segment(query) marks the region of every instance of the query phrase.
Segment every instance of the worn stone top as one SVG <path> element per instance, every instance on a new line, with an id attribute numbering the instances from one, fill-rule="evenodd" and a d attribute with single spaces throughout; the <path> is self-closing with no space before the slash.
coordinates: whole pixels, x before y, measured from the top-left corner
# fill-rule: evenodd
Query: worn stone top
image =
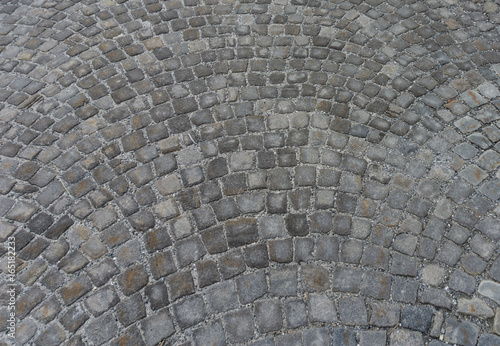
<path id="1" fill-rule="evenodd" d="M 497 245 L 500 238 L 500 1 L 400 0 L 86 0 L 82 1 L 0 0 L 0 242 L 0 297 L 0 344 L 12 344 L 7 333 L 7 238 L 15 237 L 17 273 L 16 343 L 40 345 L 439 345 L 500 345 L 500 259 Z"/>

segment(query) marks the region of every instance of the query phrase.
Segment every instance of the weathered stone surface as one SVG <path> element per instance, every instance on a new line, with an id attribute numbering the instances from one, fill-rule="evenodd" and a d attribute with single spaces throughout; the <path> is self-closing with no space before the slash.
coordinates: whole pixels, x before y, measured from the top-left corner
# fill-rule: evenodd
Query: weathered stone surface
<path id="1" fill-rule="evenodd" d="M 82 275 L 81 275 L 69 282 L 60 289 L 59 292 L 65 304 L 69 305 L 73 303 L 78 299 L 90 291 L 92 287 L 92 285 L 89 279 Z"/>
<path id="2" fill-rule="evenodd" d="M 486 302 L 478 298 L 467 299 L 465 298 L 459 298 L 458 301 L 457 310 L 459 313 L 486 318 L 493 317 L 494 315 L 493 311 L 486 303 Z"/>
<path id="3" fill-rule="evenodd" d="M 140 293 L 135 293 L 126 299 L 122 300 L 116 307 L 115 309 L 118 320 L 125 326 L 128 326 L 134 322 L 143 318 L 146 317 L 146 309 L 141 296 Z"/>
<path id="4" fill-rule="evenodd" d="M 142 265 L 133 265 L 125 270 L 118 278 L 118 282 L 121 290 L 126 296 L 130 295 L 146 285 L 149 279 L 147 273 L 145 269 Z"/>
<path id="5" fill-rule="evenodd" d="M 153 315 L 146 317 L 141 323 L 141 327 L 143 331 L 146 344 L 150 345 L 154 345 L 173 334 L 175 332 L 175 328 L 172 321 L 172 318 L 167 308 L 166 308 L 159 311 Z"/>
<path id="6" fill-rule="evenodd" d="M 500 317 L 493 318 L 493 304 L 500 304 L 500 258 L 495 250 L 500 237 L 500 175 L 500 58 L 498 1 L 380 1 L 272 0 L 74 1 L 3 1 L 0 11 L 0 247 L 2 273 L 8 273 L 12 248 L 16 250 L 17 344 L 53 345 L 173 345 L 316 345 L 497 344 L 500 333 Z M 0 331 L 6 332 L 8 308 L 0 306 Z M 4 332 L 0 344 L 13 341 Z M 6 303 L 8 280 L 1 295 Z"/>
<path id="7" fill-rule="evenodd" d="M 119 298 L 114 288 L 110 286 L 105 286 L 94 293 L 87 298 L 85 302 L 87 308 L 94 316 L 98 316 L 105 312 L 115 305 L 119 302 Z"/>
<path id="8" fill-rule="evenodd" d="M 306 265 L 301 267 L 302 280 L 304 288 L 308 291 L 315 292 L 319 292 L 327 290 L 329 287 L 329 275 L 326 269 L 319 266 L 310 265 Z"/>
<path id="9" fill-rule="evenodd" d="M 255 219 L 249 218 L 244 218 L 239 220 L 231 221 L 227 221 L 226 225 L 228 244 L 231 247 L 235 247 L 251 243 L 257 240 L 258 235 L 257 224 Z"/>
<path id="10" fill-rule="evenodd" d="M 421 333 L 416 331 L 410 331 L 402 329 L 398 329 L 391 333 L 390 338 L 390 346 L 416 345 L 425 345 Z"/>
<path id="11" fill-rule="evenodd" d="M 486 297 L 500 304 L 500 284 L 490 280 L 485 280 L 480 283 L 480 284 L 478 288 L 478 293 L 485 297 Z"/>
<path id="12" fill-rule="evenodd" d="M 444 342 L 455 343 L 465 345 L 475 345 L 480 331 L 480 327 L 472 322 L 458 320 L 452 317 L 446 319 L 444 326 L 445 331 Z"/>

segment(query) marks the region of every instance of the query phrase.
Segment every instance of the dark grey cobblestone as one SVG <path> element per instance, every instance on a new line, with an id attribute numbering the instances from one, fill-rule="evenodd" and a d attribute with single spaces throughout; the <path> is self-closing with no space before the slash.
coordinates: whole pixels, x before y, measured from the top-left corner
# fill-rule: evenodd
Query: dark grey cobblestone
<path id="1" fill-rule="evenodd" d="M 493 316 L 499 298 L 500 262 L 497 255 L 499 238 L 500 158 L 500 58 L 498 1 L 420 2 L 267 0 L 141 1 L 5 1 L 0 6 L 0 217 L 0 241 L 15 237 L 17 257 L 17 344 L 70 345 L 174 345 L 241 344 L 258 345 L 387 345 L 497 344 L 500 333 L 500 316 Z M 1 245 L 0 254 L 6 260 L 8 244 Z M 4 332 L 0 343 L 11 342 Z"/>

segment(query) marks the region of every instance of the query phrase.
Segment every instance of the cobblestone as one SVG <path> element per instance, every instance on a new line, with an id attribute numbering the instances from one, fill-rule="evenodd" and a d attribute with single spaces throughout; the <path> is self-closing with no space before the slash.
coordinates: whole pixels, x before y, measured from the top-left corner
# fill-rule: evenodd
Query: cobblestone
<path id="1" fill-rule="evenodd" d="M 471 322 L 465 321 L 460 321 L 454 318 L 448 318 L 445 322 L 444 329 L 445 327 L 445 337 L 444 341 L 446 342 L 466 344 L 475 344 L 477 340 L 479 332 L 479 326 Z M 464 337 L 467 336 L 467 338 Z"/>
<path id="2" fill-rule="evenodd" d="M 0 10 L 0 136 L 0 241 L 15 237 L 18 266 L 17 344 L 184 344 L 299 345 L 303 344 L 382 345 L 496 344 L 500 330 L 500 317 L 493 318 L 493 303 L 498 303 L 496 283 L 500 278 L 497 243 L 500 238 L 498 215 L 500 151 L 499 102 L 498 6 L 492 2 L 448 1 L 407 3 L 372 1 L 329 2 L 320 0 L 170 1 L 35 2 L 7 1 Z M 4 334 L 0 343 L 10 342 Z"/>

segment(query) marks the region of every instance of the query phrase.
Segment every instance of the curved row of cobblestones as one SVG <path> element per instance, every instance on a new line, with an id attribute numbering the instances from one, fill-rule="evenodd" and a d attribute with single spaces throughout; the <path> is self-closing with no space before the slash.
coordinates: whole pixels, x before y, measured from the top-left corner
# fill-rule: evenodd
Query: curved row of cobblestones
<path id="1" fill-rule="evenodd" d="M 500 345 L 500 260 L 497 243 L 500 238 L 500 90 L 500 2 L 435 0 L 424 1 L 212 0 L 95 0 L 77 1 L 0 1 L 0 217 L 0 241 L 15 236 L 17 256 L 17 344 L 56 345 L 206 345 L 243 344 L 262 345 L 443 345 Z M 7 302 L 7 247 L 1 246 L 2 302 Z M 0 307 L 2 339 L 7 345 L 7 307 Z"/>

